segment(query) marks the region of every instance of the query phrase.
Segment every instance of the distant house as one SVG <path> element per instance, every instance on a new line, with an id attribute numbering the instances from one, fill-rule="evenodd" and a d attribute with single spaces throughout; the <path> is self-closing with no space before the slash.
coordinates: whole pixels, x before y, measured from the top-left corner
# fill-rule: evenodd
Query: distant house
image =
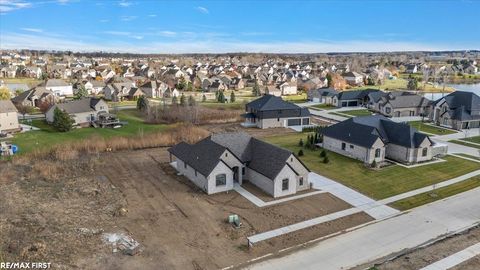
<path id="1" fill-rule="evenodd" d="M 176 170 L 208 194 L 212 194 L 232 190 L 235 184 L 241 185 L 245 182 L 249 182 L 265 192 L 275 198 L 294 194 L 299 191 L 309 189 L 310 187 L 308 176 L 309 170 L 292 152 L 267 143 L 252 137 L 244 133 L 225 133 L 221 134 L 215 134 L 195 144 L 180 143 L 169 149 L 171 161 L 176 160 Z"/>
<path id="2" fill-rule="evenodd" d="M 291 95 L 296 95 L 297 93 L 297 83 L 295 82 L 284 82 L 280 84 L 279 84 L 278 88 L 280 89 L 281 93 L 282 96 Z"/>
<path id="3" fill-rule="evenodd" d="M 432 121 L 439 125 L 459 130 L 463 129 L 476 128 L 480 128 L 480 97 L 473 92 L 456 91 L 444 97 L 439 99 L 432 104 L 432 110 L 430 116 Z"/>
<path id="4" fill-rule="evenodd" d="M 45 87 L 46 89 L 51 91 L 57 96 L 72 96 L 73 94 L 73 89 L 72 84 L 70 84 L 60 79 L 49 79 L 46 83 Z"/>
<path id="5" fill-rule="evenodd" d="M 230 86 L 229 88 L 237 90 L 246 88 L 245 87 L 245 84 L 243 79 L 242 78 L 234 77 L 230 82 Z"/>
<path id="6" fill-rule="evenodd" d="M 21 128 L 18 121 L 18 115 L 17 110 L 13 103 L 9 100 L 0 100 L 0 133 L 9 133 L 16 132 L 21 130 Z"/>
<path id="7" fill-rule="evenodd" d="M 410 64 L 406 65 L 405 69 L 405 73 L 414 74 L 412 73 L 417 73 L 418 71 L 418 66 L 415 64 Z"/>
<path id="8" fill-rule="evenodd" d="M 85 89 L 87 90 L 89 94 L 93 94 L 96 95 L 102 92 L 106 85 L 105 84 L 103 81 L 95 80 L 89 80 L 91 81 L 87 81 L 84 85 Z"/>
<path id="9" fill-rule="evenodd" d="M 338 96 L 338 91 L 332 88 L 319 88 L 321 89 L 317 89 L 309 90 L 307 93 L 307 98 L 310 102 L 311 101 L 324 104 L 328 104 L 332 105 L 333 103 L 333 99 L 337 94 Z"/>
<path id="10" fill-rule="evenodd" d="M 354 86 L 358 86 L 363 84 L 364 76 L 356 72 L 347 72 L 342 75 L 346 82 L 350 85 Z"/>
<path id="11" fill-rule="evenodd" d="M 160 98 L 161 96 L 161 90 L 157 86 L 157 82 L 155 81 L 148 81 L 138 87 L 143 92 L 146 97 L 151 98 Z"/>
<path id="12" fill-rule="evenodd" d="M 271 95 L 265 95 L 247 104 L 246 105 L 246 113 L 242 116 L 246 119 L 245 126 L 255 126 L 263 129 L 268 128 L 300 126 L 310 126 L 310 114 L 308 109 L 299 107 L 298 105 L 282 100 L 282 98 Z"/>
<path id="13" fill-rule="evenodd" d="M 208 87 L 208 91 L 213 92 L 228 90 L 228 86 L 221 80 L 220 79 L 213 81 Z"/>
<path id="14" fill-rule="evenodd" d="M 51 104 L 55 103 L 57 101 L 57 97 L 53 94 L 53 92 L 41 86 L 37 86 L 37 87 L 31 89 L 23 92 L 21 93 L 17 96 L 12 99 L 13 103 L 18 105 L 19 104 L 26 106 L 39 107 L 42 102 L 48 102 Z"/>
<path id="15" fill-rule="evenodd" d="M 365 89 L 367 90 L 362 90 L 346 91 L 340 92 L 335 96 L 333 98 L 333 105 L 337 107 L 344 107 L 365 106 L 369 103 L 370 99 L 370 94 L 374 92 L 379 92 L 379 90 L 373 89 Z"/>
<path id="16" fill-rule="evenodd" d="M 434 144 L 427 135 L 418 132 L 408 124 L 394 122 L 382 115 L 371 115 L 373 116 L 355 117 L 328 127 L 323 130 L 323 147 L 328 150 L 356 159 L 360 160 L 368 164 L 375 162 L 380 163 L 388 159 L 407 164 L 422 162 L 430 160 L 434 157 L 434 153 L 433 148 Z"/>
<path id="17" fill-rule="evenodd" d="M 386 94 L 376 101 L 373 105 L 377 112 L 389 117 L 419 116 L 428 116 L 428 112 L 430 105 L 430 101 L 424 97 L 412 93 L 406 92 L 391 92 Z"/>
<path id="18" fill-rule="evenodd" d="M 108 113 L 109 111 L 107 103 L 102 99 L 89 97 L 91 98 L 84 98 L 79 100 L 75 100 L 64 103 L 60 103 L 53 106 L 46 112 L 45 116 L 48 123 L 52 123 L 54 120 L 54 110 L 57 108 L 66 112 L 71 116 L 74 121 L 74 126 L 88 127 L 91 123 L 93 121 L 97 120 L 99 113 Z"/>

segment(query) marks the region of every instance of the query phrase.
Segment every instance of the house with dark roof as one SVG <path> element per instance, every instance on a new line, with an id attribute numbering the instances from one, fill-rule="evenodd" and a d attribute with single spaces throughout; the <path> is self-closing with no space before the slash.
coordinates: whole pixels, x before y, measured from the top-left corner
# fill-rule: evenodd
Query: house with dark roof
<path id="1" fill-rule="evenodd" d="M 444 97 L 439 99 L 433 103 L 430 115 L 431 120 L 435 122 L 438 125 L 452 128 L 457 130 L 473 128 L 480 128 L 480 97 L 474 93 L 462 91 L 456 91 Z"/>
<path id="2" fill-rule="evenodd" d="M 423 116 L 428 116 L 428 112 L 430 107 L 430 101 L 426 98 L 416 94 L 408 92 L 403 92 L 395 92 L 385 93 L 376 99 L 376 94 L 372 93 L 369 105 L 369 108 L 382 114 L 389 117 Z"/>
<path id="3" fill-rule="evenodd" d="M 355 117 L 325 128 L 323 132 L 323 147 L 328 150 L 356 159 L 360 160 L 367 164 L 376 163 L 381 163 L 388 159 L 407 164 L 413 164 L 430 160 L 436 155 L 433 150 L 434 143 L 428 136 L 418 131 L 406 123 L 397 123 L 392 121 L 386 117 L 381 115 L 371 115 L 373 116 Z"/>
<path id="4" fill-rule="evenodd" d="M 267 143 L 252 137 L 246 133 L 237 132 L 231 133 L 214 134 L 194 144 L 189 144 L 182 142 L 168 149 L 170 156 L 170 160 L 174 162 L 177 171 L 186 177 L 208 194 L 212 194 L 232 190 L 235 184 L 241 185 L 245 182 L 249 182 L 275 198 L 290 195 L 302 190 L 310 188 L 308 176 L 309 170 L 292 152 Z"/>
<path id="5" fill-rule="evenodd" d="M 253 126 L 264 129 L 267 128 L 300 126 L 310 126 L 310 114 L 307 108 L 303 108 L 293 103 L 285 101 L 280 97 L 272 95 L 265 95 L 251 102 L 246 104 L 246 113 L 242 115 L 246 120 L 243 126 Z"/>
<path id="6" fill-rule="evenodd" d="M 44 102 L 51 104 L 55 103 L 58 99 L 53 93 L 53 92 L 41 86 L 38 86 L 23 92 L 18 95 L 12 99 L 12 102 L 18 106 L 19 105 L 38 107 Z"/>
<path id="7" fill-rule="evenodd" d="M 57 108 L 68 113 L 74 121 L 74 125 L 77 126 L 88 127 L 94 121 L 98 119 L 98 115 L 104 113 L 109 113 L 108 105 L 103 99 L 99 98 L 94 98 L 90 97 L 71 101 L 63 103 L 59 103 L 52 106 L 45 114 L 46 120 L 48 123 L 52 123 L 54 120 L 54 112 L 56 108 Z"/>
<path id="8" fill-rule="evenodd" d="M 375 92 L 379 92 L 381 90 L 373 89 L 364 89 L 366 90 L 362 90 L 344 91 L 340 92 L 335 96 L 333 98 L 333 105 L 337 107 L 350 107 L 363 106 L 367 106 L 370 101 L 370 94 Z"/>

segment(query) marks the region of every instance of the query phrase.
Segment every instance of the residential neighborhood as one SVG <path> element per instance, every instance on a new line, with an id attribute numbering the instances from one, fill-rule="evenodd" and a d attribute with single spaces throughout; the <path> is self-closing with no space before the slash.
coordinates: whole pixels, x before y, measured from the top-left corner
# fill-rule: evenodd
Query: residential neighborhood
<path id="1" fill-rule="evenodd" d="M 480 35 L 475 34 L 480 2 L 472 1 L 223 1 L 146 1 L 126 0 L 104 1 L 67 0 L 57 1 L 0 0 L 0 269 L 148 269 L 224 270 L 245 269 L 399 270 L 480 269 L 480 51 Z"/>

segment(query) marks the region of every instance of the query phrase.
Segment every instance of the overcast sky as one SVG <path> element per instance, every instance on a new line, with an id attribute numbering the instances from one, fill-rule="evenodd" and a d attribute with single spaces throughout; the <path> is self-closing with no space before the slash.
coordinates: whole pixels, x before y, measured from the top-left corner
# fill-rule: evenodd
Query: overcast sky
<path id="1" fill-rule="evenodd" d="M 480 49 L 480 30 L 478 17 L 480 13 L 480 1 L 333 1 L 238 1 L 194 1 L 112 0 L 0 0 L 0 49 L 33 49 L 124 52 L 147 53 L 196 53 L 259 52 L 290 53 L 373 51 L 445 50 Z"/>

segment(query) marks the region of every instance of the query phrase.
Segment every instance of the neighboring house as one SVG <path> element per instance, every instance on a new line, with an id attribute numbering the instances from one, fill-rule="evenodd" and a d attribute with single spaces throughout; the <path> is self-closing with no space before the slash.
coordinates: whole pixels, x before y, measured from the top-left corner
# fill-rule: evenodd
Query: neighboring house
<path id="1" fill-rule="evenodd" d="M 346 82 L 350 85 L 355 86 L 362 85 L 363 83 L 364 76 L 356 72 L 347 72 L 342 75 Z"/>
<path id="2" fill-rule="evenodd" d="M 18 131 L 22 130 L 21 129 L 21 128 L 18 121 L 18 115 L 17 110 L 13 103 L 9 100 L 0 100 L 0 133 L 10 133 Z"/>
<path id="3" fill-rule="evenodd" d="M 251 102 L 246 104 L 246 113 L 242 116 L 246 119 L 245 126 L 255 126 L 262 129 L 279 127 L 302 126 L 310 126 L 310 114 L 307 108 L 302 108 L 295 104 L 283 100 L 282 98 L 271 95 L 265 95 Z"/>
<path id="4" fill-rule="evenodd" d="M 283 82 L 277 87 L 280 89 L 281 93 L 282 96 L 289 95 L 296 95 L 297 93 L 297 83 L 295 82 Z"/>
<path id="5" fill-rule="evenodd" d="M 427 116 L 430 105 L 430 101 L 424 97 L 412 93 L 406 92 L 390 92 L 382 97 L 373 105 L 377 112 L 389 117 L 419 116 Z"/>
<path id="6" fill-rule="evenodd" d="M 91 122 L 97 120 L 99 113 L 107 113 L 109 112 L 107 103 L 102 99 L 101 98 L 89 98 L 85 98 L 64 103 L 60 103 L 53 106 L 46 112 L 45 116 L 48 123 L 52 123 L 54 119 L 54 111 L 56 107 L 66 112 L 71 116 L 74 121 L 74 125 L 78 126 L 87 127 L 89 126 Z"/>
<path id="7" fill-rule="evenodd" d="M 148 81 L 139 87 L 139 88 L 141 92 L 143 92 L 146 97 L 151 98 L 160 98 L 161 96 L 161 90 L 157 86 L 157 82 L 155 81 Z"/>
<path id="8" fill-rule="evenodd" d="M 307 99 L 314 102 L 325 104 L 333 104 L 333 97 L 337 95 L 338 95 L 338 91 L 332 88 L 319 88 L 321 89 L 317 89 L 309 90 L 307 93 Z"/>
<path id="9" fill-rule="evenodd" d="M 473 92 L 456 91 L 434 102 L 433 101 L 430 117 L 432 121 L 439 125 L 459 130 L 463 129 L 476 128 L 480 128 L 480 97 Z"/>
<path id="10" fill-rule="evenodd" d="M 17 96 L 12 99 L 12 102 L 16 104 L 20 104 L 26 106 L 39 107 L 42 102 L 48 102 L 51 104 L 55 103 L 57 100 L 56 96 L 54 95 L 52 91 L 46 89 L 45 87 L 38 86 L 36 87 L 31 89 L 27 91 L 25 91 L 21 93 Z"/>
<path id="11" fill-rule="evenodd" d="M 105 84 L 103 81 L 95 80 L 89 80 L 91 81 L 87 81 L 84 85 L 85 89 L 87 90 L 89 94 L 93 94 L 96 95 L 102 92 L 106 85 Z"/>
<path id="12" fill-rule="evenodd" d="M 267 143 L 252 137 L 244 133 L 225 133 L 221 134 L 215 134 L 195 144 L 180 143 L 169 149 L 170 159 L 175 158 L 177 170 L 208 194 L 212 194 L 232 190 L 235 184 L 241 185 L 248 181 L 268 194 L 275 198 L 294 194 L 299 191 L 309 189 L 310 187 L 308 176 L 309 170 L 292 152 Z"/>
<path id="13" fill-rule="evenodd" d="M 323 147 L 328 150 L 356 159 L 360 160 L 367 164 L 383 162 L 388 159 L 407 164 L 411 164 L 431 160 L 434 155 L 433 148 L 434 144 L 427 135 L 416 131 L 413 127 L 405 123 L 398 123 L 394 122 L 382 115 L 371 115 L 373 116 L 355 117 L 325 128 L 323 132 Z"/>
<path id="14" fill-rule="evenodd" d="M 373 89 L 368 89 L 364 90 L 344 91 L 337 94 L 337 95 L 333 97 L 333 105 L 337 107 L 345 107 L 366 106 L 370 101 L 370 97 L 371 93 L 375 92 L 379 92 L 379 90 Z"/>
<path id="15" fill-rule="evenodd" d="M 418 71 L 418 66 L 415 64 L 410 64 L 406 66 L 405 73 L 414 74 L 412 73 L 417 73 Z"/>
<path id="16" fill-rule="evenodd" d="M 246 88 L 245 87 L 245 84 L 243 79 L 241 78 L 235 77 L 231 79 L 230 86 L 229 88 L 237 90 Z"/>
<path id="17" fill-rule="evenodd" d="M 73 94 L 73 89 L 72 84 L 70 84 L 60 79 L 49 79 L 46 83 L 45 87 L 47 90 L 51 90 L 56 96 L 72 96 Z"/>

